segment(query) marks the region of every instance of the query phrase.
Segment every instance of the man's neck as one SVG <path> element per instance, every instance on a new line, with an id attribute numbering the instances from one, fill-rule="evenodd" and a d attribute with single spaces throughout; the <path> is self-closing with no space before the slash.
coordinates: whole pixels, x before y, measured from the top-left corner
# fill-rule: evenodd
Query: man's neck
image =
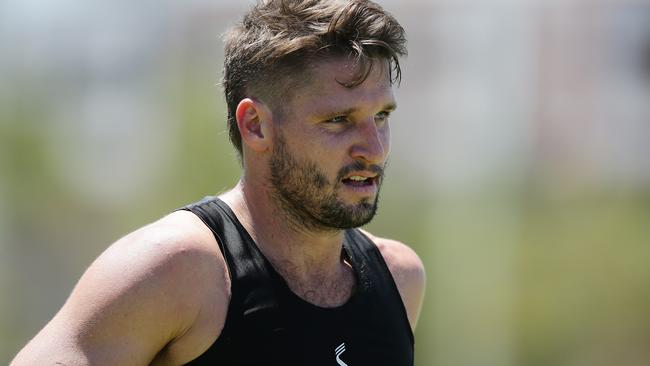
<path id="1" fill-rule="evenodd" d="M 266 187 L 260 187 L 242 180 L 236 187 L 220 196 L 231 208 L 264 255 L 282 275 L 291 277 L 298 281 L 307 283 L 328 278 L 337 278 L 345 269 L 341 257 L 342 244 L 344 234 L 343 230 L 321 231 L 312 231 L 296 226 L 286 215 L 278 204 L 271 199 Z"/>

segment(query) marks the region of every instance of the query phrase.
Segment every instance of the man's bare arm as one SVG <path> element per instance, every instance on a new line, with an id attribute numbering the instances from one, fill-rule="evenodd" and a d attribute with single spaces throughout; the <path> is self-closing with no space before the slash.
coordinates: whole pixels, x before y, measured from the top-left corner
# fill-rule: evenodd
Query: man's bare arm
<path id="1" fill-rule="evenodd" d="M 186 212 L 177 212 L 122 238 L 106 250 L 87 270 L 60 311 L 13 360 L 11 366 L 36 365 L 173 365 L 185 363 L 199 355 L 216 339 L 225 319 L 229 294 L 229 284 L 224 262 L 211 234 L 194 215 Z"/>

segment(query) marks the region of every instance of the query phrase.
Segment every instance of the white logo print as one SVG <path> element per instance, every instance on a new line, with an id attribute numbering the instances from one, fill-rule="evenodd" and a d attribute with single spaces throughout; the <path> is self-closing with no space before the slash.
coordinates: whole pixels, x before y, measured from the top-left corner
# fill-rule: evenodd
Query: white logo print
<path id="1" fill-rule="evenodd" d="M 346 350 L 345 347 L 345 343 L 341 343 L 335 350 L 336 358 L 338 365 L 343 366 L 348 366 L 345 362 L 340 359 L 340 355 Z"/>

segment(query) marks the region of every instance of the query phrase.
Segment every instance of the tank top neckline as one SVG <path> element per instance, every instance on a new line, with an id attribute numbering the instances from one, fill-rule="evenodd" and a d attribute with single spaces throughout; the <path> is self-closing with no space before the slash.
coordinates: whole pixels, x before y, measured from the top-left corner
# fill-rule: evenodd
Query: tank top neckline
<path id="1" fill-rule="evenodd" d="M 274 267 L 260 249 L 255 241 L 234 212 L 229 205 L 218 197 L 214 195 L 213 199 L 216 204 L 232 221 L 244 235 L 252 250 L 263 259 L 265 265 L 268 269 L 270 275 L 281 284 L 282 291 L 291 299 L 294 304 L 307 310 L 316 311 L 324 313 L 333 313 L 342 311 L 352 306 L 360 300 L 362 291 L 365 291 L 365 285 L 369 281 L 365 278 L 366 274 L 362 268 L 362 264 L 358 262 L 359 259 L 350 247 L 349 238 L 347 230 L 344 234 L 342 249 L 342 254 L 349 262 L 353 270 L 355 278 L 355 285 L 349 298 L 343 303 L 337 306 L 331 307 L 320 306 L 312 303 L 304 299 L 292 291 L 284 277 L 276 271 Z"/>

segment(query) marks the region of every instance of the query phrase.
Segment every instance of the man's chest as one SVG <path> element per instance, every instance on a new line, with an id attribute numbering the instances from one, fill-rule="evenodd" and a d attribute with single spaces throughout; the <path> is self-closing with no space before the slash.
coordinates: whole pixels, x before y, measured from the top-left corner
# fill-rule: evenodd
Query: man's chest
<path id="1" fill-rule="evenodd" d="M 290 273 L 283 273 L 282 276 L 287 287 L 295 296 L 317 307 L 328 308 L 338 307 L 346 303 L 350 298 L 355 290 L 357 281 L 354 272 L 350 269 L 346 269 L 342 274 L 336 277 L 319 276 L 306 280 L 300 278 Z"/>
<path id="2" fill-rule="evenodd" d="M 331 309 L 321 309 L 298 306 L 291 306 L 285 309 L 272 307 L 252 310 L 242 317 L 237 329 L 225 329 L 223 335 L 216 343 L 220 349 L 230 353 L 228 362 L 238 361 L 234 365 L 345 365 L 349 366 L 358 365 L 413 365 L 413 347 L 411 339 L 398 314 L 392 315 L 390 311 L 380 312 L 381 307 L 356 308 L 347 304 L 339 308 Z"/>

